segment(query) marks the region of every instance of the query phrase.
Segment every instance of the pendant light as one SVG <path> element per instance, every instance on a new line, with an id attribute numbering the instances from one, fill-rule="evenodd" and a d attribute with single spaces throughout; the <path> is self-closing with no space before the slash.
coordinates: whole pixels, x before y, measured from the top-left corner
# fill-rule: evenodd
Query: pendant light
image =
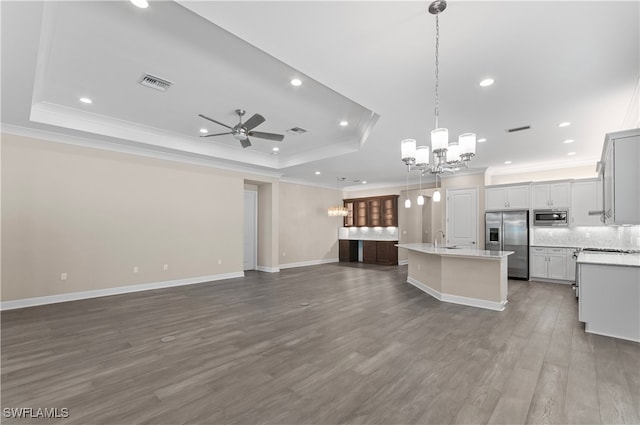
<path id="1" fill-rule="evenodd" d="M 450 142 L 448 129 L 439 126 L 439 43 L 440 39 L 439 22 L 439 14 L 443 12 L 447 6 L 446 0 L 435 0 L 429 6 L 429 12 L 435 16 L 436 35 L 435 42 L 435 87 L 434 128 L 431 132 L 431 151 L 435 159 L 433 164 L 429 167 L 428 160 L 419 165 L 418 152 L 422 146 L 416 148 L 416 141 L 412 139 L 401 140 L 401 158 L 410 169 L 412 165 L 421 170 L 421 172 L 428 171 L 433 174 L 439 174 L 445 171 L 456 171 L 461 164 L 468 168 L 471 158 L 475 156 L 476 146 L 476 133 L 465 133 L 460 135 L 458 139 Z"/>
<path id="2" fill-rule="evenodd" d="M 432 198 L 434 202 L 440 202 L 441 198 L 441 196 L 440 192 L 438 188 L 438 174 L 435 175 L 436 179 L 436 189 L 434 193 Z"/>
<path id="3" fill-rule="evenodd" d="M 406 199 L 404 203 L 405 208 L 407 208 L 407 209 L 411 207 L 411 201 L 409 198 L 409 183 L 408 185 L 409 178 L 409 174 L 410 170 L 408 168 L 407 172 L 406 185 Z"/>
<path id="4" fill-rule="evenodd" d="M 420 173 L 419 188 L 419 195 L 417 198 L 417 205 L 421 206 L 424 205 L 424 196 L 422 195 L 421 182 L 422 173 Z"/>
<path id="5" fill-rule="evenodd" d="M 337 183 L 336 188 L 338 204 L 329 207 L 327 213 L 328 211 L 328 216 L 334 217 L 338 216 L 341 217 L 345 217 L 348 215 L 348 211 L 346 207 L 341 203 L 340 188 L 340 182 L 342 182 L 347 178 L 343 177 L 337 177 Z"/>

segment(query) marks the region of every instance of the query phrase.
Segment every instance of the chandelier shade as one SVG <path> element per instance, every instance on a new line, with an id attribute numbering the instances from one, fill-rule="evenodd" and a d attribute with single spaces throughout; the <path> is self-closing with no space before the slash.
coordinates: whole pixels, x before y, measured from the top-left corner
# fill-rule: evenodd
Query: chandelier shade
<path id="1" fill-rule="evenodd" d="M 459 136 L 460 155 L 470 154 L 471 155 L 475 155 L 476 143 L 476 137 L 475 133 L 464 133 Z"/>
<path id="2" fill-rule="evenodd" d="M 449 163 L 454 163 L 460 160 L 460 146 L 458 142 L 457 141 L 455 142 L 451 142 L 448 146 L 448 148 L 446 154 L 446 161 Z"/>
<path id="3" fill-rule="evenodd" d="M 433 151 L 446 150 L 448 146 L 448 128 L 437 128 L 431 131 L 431 146 Z"/>
<path id="4" fill-rule="evenodd" d="M 401 141 L 401 155 L 404 162 L 408 164 L 415 161 L 416 157 L 416 139 L 405 139 Z"/>
<path id="5" fill-rule="evenodd" d="M 429 147 L 427 146 L 420 146 L 416 148 L 415 159 L 415 166 L 420 168 L 422 167 L 426 167 L 429 163 Z"/>

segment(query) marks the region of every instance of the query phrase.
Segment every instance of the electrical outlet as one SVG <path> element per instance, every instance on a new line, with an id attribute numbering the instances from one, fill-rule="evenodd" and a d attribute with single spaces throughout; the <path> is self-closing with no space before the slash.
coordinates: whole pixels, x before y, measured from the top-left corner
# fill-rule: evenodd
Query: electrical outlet
<path id="1" fill-rule="evenodd" d="M 282 256 L 285 257 L 286 256 L 286 252 L 284 251 L 283 250 Z"/>
<path id="2" fill-rule="evenodd" d="M 138 266 L 134 266 L 133 269 L 133 273 L 137 273 L 139 272 L 139 268 Z"/>
<path id="3" fill-rule="evenodd" d="M 417 265 L 418 270 L 421 270 L 421 265 L 419 262 Z"/>
<path id="4" fill-rule="evenodd" d="M 168 271 L 169 268 L 168 264 L 164 264 L 163 267 L 163 269 L 164 271 Z"/>
<path id="5" fill-rule="evenodd" d="M 67 279 L 67 273 L 61 273 L 60 278 L 61 281 L 66 281 Z"/>
<path id="6" fill-rule="evenodd" d="M 222 264 L 222 261 L 219 257 L 218 262 L 219 265 Z"/>

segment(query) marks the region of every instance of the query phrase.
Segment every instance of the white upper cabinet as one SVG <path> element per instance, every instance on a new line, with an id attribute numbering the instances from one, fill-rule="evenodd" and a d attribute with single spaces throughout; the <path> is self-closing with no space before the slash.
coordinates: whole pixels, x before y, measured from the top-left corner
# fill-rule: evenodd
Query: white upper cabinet
<path id="1" fill-rule="evenodd" d="M 584 181 L 575 181 L 571 183 L 571 200 L 570 213 L 571 217 L 570 226 L 596 226 L 603 225 L 600 215 L 589 215 L 590 212 L 602 211 L 602 180 L 586 180 Z"/>
<path id="2" fill-rule="evenodd" d="M 640 128 L 621 132 L 607 134 L 603 150 L 604 206 L 605 224 L 640 224 Z"/>
<path id="3" fill-rule="evenodd" d="M 529 204 L 530 196 L 529 185 L 516 185 L 512 186 L 489 187 L 485 189 L 485 210 L 504 210 L 529 209 Z"/>
<path id="4" fill-rule="evenodd" d="M 535 184 L 531 185 L 531 189 L 532 199 L 531 203 L 533 209 L 545 209 L 566 208 L 570 208 L 571 198 L 570 200 L 571 187 L 569 182 L 561 182 L 559 183 L 549 183 Z"/>

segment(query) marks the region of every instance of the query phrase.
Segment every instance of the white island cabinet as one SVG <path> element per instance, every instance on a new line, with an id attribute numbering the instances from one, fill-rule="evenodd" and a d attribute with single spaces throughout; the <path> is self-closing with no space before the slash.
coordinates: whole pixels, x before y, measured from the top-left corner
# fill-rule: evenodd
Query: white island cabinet
<path id="1" fill-rule="evenodd" d="M 584 252 L 579 255 L 578 260 L 579 320 L 585 323 L 585 332 L 640 342 L 640 254 L 589 254 Z"/>
<path id="2" fill-rule="evenodd" d="M 512 251 L 494 251 L 473 249 L 445 247 L 435 247 L 431 244 L 415 243 L 411 244 L 401 244 L 397 246 L 408 250 L 408 275 L 407 282 L 413 285 L 441 301 L 500 311 L 504 310 L 507 299 L 507 260 Z"/>

